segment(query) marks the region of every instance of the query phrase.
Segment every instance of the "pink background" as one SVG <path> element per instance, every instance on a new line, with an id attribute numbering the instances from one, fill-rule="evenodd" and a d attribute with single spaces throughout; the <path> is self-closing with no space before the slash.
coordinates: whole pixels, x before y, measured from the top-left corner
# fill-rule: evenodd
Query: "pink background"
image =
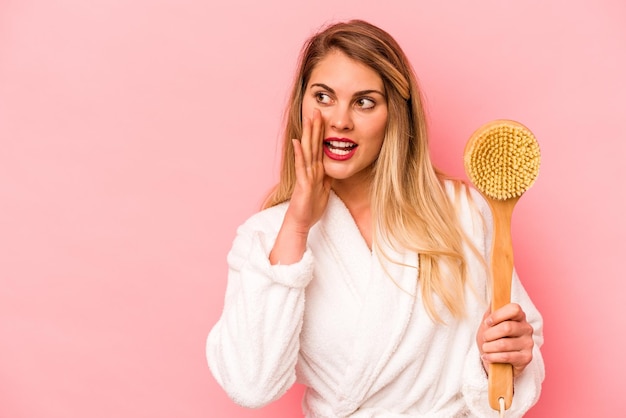
<path id="1" fill-rule="evenodd" d="M 446 171 L 462 176 L 462 150 L 472 130 L 490 119 L 513 118 L 533 129 L 542 146 L 542 169 L 536 184 L 520 201 L 513 219 L 518 271 L 545 319 L 547 376 L 541 400 L 527 417 L 626 417 L 623 395 L 625 328 L 623 264 L 625 245 L 624 162 L 626 135 L 626 4 L 621 0 L 575 1 L 331 1 L 76 0 L 2 0 L 0 10 L 0 416 L 13 418 L 144 417 L 299 417 L 301 388 L 296 386 L 281 401 L 260 410 L 246 410 L 231 403 L 210 375 L 204 356 L 204 339 L 221 312 L 226 276 L 225 258 L 237 225 L 254 212 L 277 176 L 280 118 L 301 43 L 316 28 L 328 20 L 361 17 L 391 31 L 410 56 L 423 85 L 430 118 L 434 159 Z"/>

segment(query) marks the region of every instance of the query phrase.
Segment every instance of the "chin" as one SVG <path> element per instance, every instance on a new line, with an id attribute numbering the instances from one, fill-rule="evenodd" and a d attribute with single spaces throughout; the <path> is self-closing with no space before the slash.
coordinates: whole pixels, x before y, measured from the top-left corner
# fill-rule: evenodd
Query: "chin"
<path id="1" fill-rule="evenodd" d="M 346 179 L 350 177 L 354 174 L 351 170 L 346 170 L 345 167 L 338 167 L 331 162 L 331 163 L 324 162 L 324 168 L 326 175 L 334 179 L 338 180 L 342 180 Z"/>

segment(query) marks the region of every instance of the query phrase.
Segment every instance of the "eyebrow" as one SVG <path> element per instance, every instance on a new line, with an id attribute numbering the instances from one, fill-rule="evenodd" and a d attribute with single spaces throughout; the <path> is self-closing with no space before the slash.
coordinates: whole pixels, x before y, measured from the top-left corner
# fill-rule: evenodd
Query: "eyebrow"
<path id="1" fill-rule="evenodd" d="M 383 97 L 387 97 L 381 91 L 374 89 L 368 89 L 366 90 L 358 91 L 353 94 L 353 97 L 358 96 L 365 95 L 373 93 L 377 93 Z M 330 87 L 322 83 L 315 83 L 310 85 L 310 88 L 315 87 L 319 87 L 323 89 L 328 91 L 333 94 L 336 94 L 334 90 Z"/>

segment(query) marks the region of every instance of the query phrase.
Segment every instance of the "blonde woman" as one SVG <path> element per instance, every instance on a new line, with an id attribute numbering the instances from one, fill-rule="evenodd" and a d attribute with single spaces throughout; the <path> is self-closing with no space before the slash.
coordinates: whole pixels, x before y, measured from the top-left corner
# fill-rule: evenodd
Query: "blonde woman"
<path id="1" fill-rule="evenodd" d="M 229 274 L 223 314 L 208 336 L 207 357 L 213 376 L 237 404 L 256 408 L 278 399 L 297 381 L 307 386 L 302 406 L 306 417 L 490 417 L 498 414 L 489 407 L 487 392 L 488 364 L 505 361 L 514 365 L 515 395 L 508 417 L 522 416 L 538 399 L 545 371 L 540 352 L 543 322 L 517 277 L 513 277 L 513 303 L 489 313 L 486 262 L 491 235 L 489 209 L 476 193 L 437 172 L 430 161 L 424 114 L 417 82 L 407 58 L 390 34 L 364 21 L 352 21 L 328 26 L 308 40 L 303 49 L 287 112 L 281 178 L 261 210 L 239 228 L 228 258 Z"/>

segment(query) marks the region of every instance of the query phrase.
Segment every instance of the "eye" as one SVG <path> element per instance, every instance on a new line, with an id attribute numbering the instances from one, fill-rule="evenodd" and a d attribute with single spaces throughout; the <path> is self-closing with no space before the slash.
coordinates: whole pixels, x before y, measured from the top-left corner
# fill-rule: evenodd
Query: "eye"
<path id="1" fill-rule="evenodd" d="M 318 92 L 314 94 L 314 95 L 317 102 L 323 104 L 329 104 L 331 103 L 331 99 L 329 95 L 325 93 L 321 92 Z"/>
<path id="2" fill-rule="evenodd" d="M 357 106 L 362 109 L 369 109 L 373 108 L 376 104 L 373 99 L 367 98 L 361 98 L 356 101 Z"/>

